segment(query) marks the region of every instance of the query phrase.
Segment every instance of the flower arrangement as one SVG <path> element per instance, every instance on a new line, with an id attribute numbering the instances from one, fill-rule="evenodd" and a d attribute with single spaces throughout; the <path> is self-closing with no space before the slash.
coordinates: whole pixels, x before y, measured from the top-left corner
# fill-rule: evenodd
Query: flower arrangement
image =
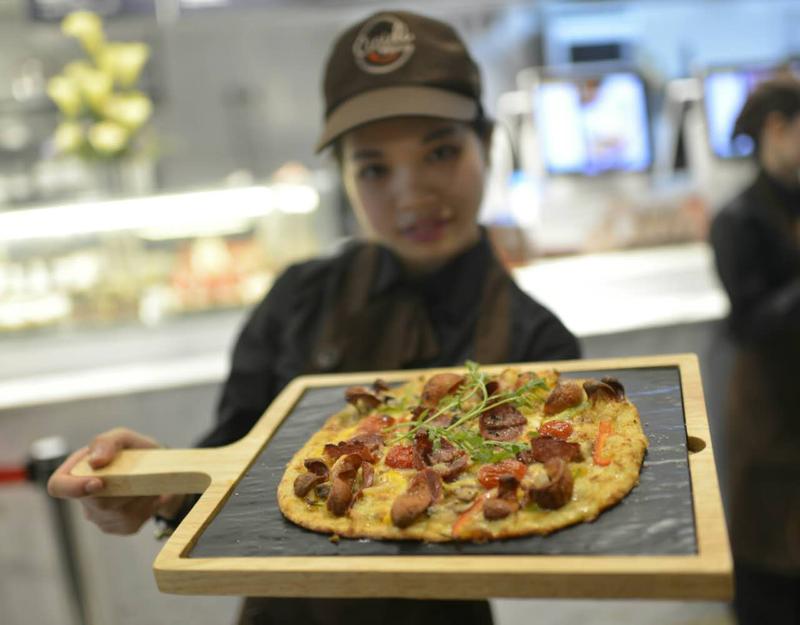
<path id="1" fill-rule="evenodd" d="M 53 136 L 54 149 L 59 154 L 76 154 L 88 160 L 116 159 L 131 153 L 143 128 L 152 115 L 153 105 L 149 97 L 134 87 L 149 56 L 149 47 L 144 42 L 111 42 L 106 40 L 102 20 L 97 14 L 87 11 L 75 11 L 64 17 L 61 24 L 62 33 L 79 41 L 88 58 L 67 63 L 61 72 L 48 81 L 47 92 L 62 114 L 62 118 Z"/>

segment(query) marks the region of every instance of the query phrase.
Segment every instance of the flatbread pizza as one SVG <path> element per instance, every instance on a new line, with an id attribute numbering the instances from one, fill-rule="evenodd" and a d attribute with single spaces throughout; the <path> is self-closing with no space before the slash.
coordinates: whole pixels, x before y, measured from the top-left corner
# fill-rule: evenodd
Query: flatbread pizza
<path id="1" fill-rule="evenodd" d="M 422 375 L 394 389 L 377 379 L 371 387 L 356 386 L 346 389 L 347 407 L 330 417 L 289 462 L 278 488 L 279 508 L 287 519 L 310 530 L 345 537 L 438 542 L 454 541 L 484 541 L 552 532 L 594 518 L 621 500 L 636 486 L 648 443 L 636 408 L 626 397 L 622 384 L 617 379 L 562 379 L 556 370 L 533 372 L 511 367 L 495 375 L 486 374 L 476 363 L 468 363 L 464 373 L 434 373 Z"/>

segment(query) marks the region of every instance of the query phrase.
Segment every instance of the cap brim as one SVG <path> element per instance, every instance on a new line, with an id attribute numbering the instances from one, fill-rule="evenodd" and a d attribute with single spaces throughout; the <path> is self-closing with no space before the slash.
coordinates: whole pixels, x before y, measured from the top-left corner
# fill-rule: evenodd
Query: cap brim
<path id="1" fill-rule="evenodd" d="M 475 120 L 478 113 L 478 104 L 473 98 L 440 88 L 421 86 L 400 86 L 373 90 L 362 93 L 348 100 L 335 109 L 327 118 L 323 132 L 316 146 L 316 152 L 319 152 L 344 133 L 357 127 L 373 121 L 400 116 L 420 116 L 469 121 Z"/>

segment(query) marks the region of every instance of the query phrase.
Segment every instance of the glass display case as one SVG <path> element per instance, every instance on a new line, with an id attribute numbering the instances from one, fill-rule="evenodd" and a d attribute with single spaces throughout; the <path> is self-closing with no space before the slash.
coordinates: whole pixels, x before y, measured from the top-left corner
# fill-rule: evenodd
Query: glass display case
<path id="1" fill-rule="evenodd" d="M 257 302 L 268 290 L 276 273 L 289 263 L 319 254 L 334 244 L 339 235 L 335 188 L 324 175 L 314 176 L 314 183 L 283 183 L 41 207 L 0 213 L 0 334 L 55 327 L 79 327 L 128 323 L 158 324 L 162 319 L 208 311 L 241 307 Z"/>

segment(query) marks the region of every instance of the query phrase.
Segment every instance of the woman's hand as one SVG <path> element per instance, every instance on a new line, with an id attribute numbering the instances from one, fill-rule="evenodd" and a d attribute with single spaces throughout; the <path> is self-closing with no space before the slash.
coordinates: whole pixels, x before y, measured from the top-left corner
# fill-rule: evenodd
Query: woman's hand
<path id="1" fill-rule="evenodd" d="M 69 475 L 72 468 L 83 458 L 88 455 L 88 463 L 94 469 L 105 467 L 111 462 L 118 452 L 124 449 L 144 449 L 161 447 L 154 439 L 124 428 L 115 428 L 94 438 L 89 445 L 75 452 L 53 473 L 48 482 L 48 493 L 53 497 L 78 499 L 84 508 L 85 517 L 106 533 L 117 534 L 132 534 L 138 531 L 145 522 L 157 512 L 167 516 L 179 507 L 184 496 L 96 497 L 92 496 L 104 488 L 103 478 L 91 476 L 81 477 Z"/>

